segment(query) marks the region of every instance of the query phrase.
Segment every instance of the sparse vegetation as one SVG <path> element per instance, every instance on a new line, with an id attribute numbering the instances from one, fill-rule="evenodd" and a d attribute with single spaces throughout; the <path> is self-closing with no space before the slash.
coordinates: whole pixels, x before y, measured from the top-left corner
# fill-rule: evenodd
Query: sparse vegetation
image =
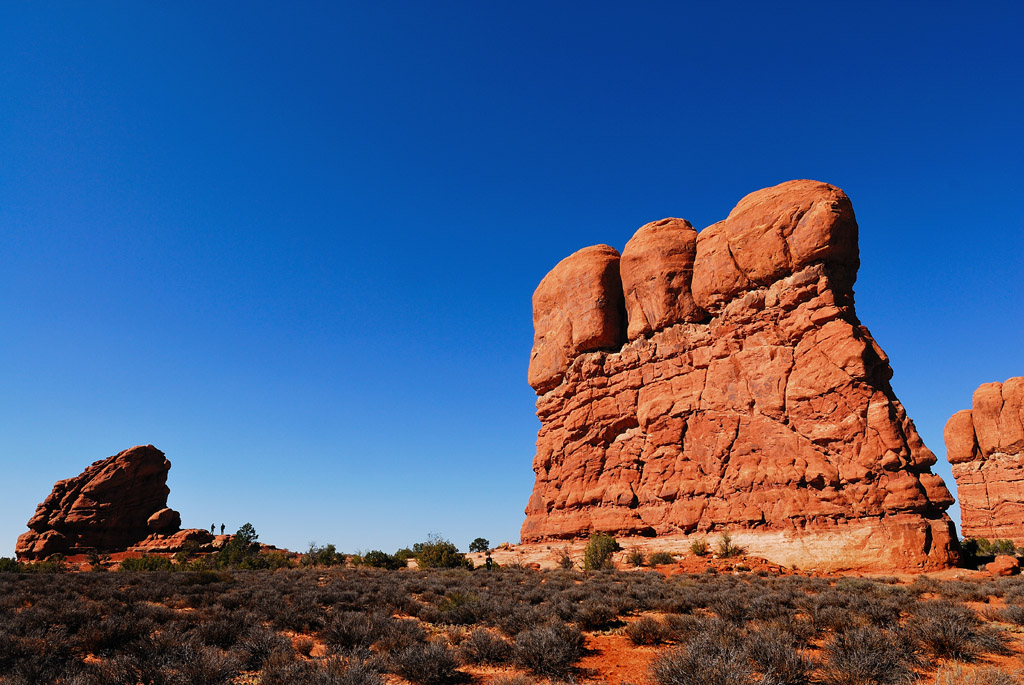
<path id="1" fill-rule="evenodd" d="M 627 555 L 627 564 L 633 567 L 643 567 L 647 561 L 642 551 L 637 548 L 632 548 Z"/>
<path id="2" fill-rule="evenodd" d="M 614 537 L 601 533 L 596 533 L 591 535 L 584 552 L 584 570 L 589 571 L 612 568 L 612 555 L 621 549 Z"/>
<path id="3" fill-rule="evenodd" d="M 690 550 L 696 557 L 704 557 L 709 553 L 709 549 L 707 541 L 703 539 L 698 539 L 691 542 L 690 546 Z"/>
<path id="4" fill-rule="evenodd" d="M 451 569 L 402 569 L 314 564 L 275 571 L 202 567 L 203 556 L 183 566 L 153 555 L 130 562 L 124 573 L 42 573 L 32 564 L 5 563 L 0 579 L 0 681 L 54 683 L 170 683 L 174 682 L 381 683 L 395 674 L 416 683 L 470 682 L 480 669 L 500 668 L 510 684 L 594 678 L 581 664 L 584 642 L 624 637 L 657 653 L 649 673 L 652 683 L 851 685 L 920 682 L 1002 685 L 1019 676 L 986 665 L 986 660 L 1022 644 L 1015 623 L 1024 616 L 1024 582 L 1020 577 L 946 581 L 923 577 L 910 584 L 881 579 L 726 574 L 664 575 L 656 572 L 616 571 L 588 574 L 570 570 L 537 571 L 509 568 L 490 573 Z"/>
<path id="5" fill-rule="evenodd" d="M 456 568 L 465 567 L 472 568 L 472 564 L 458 549 L 454 544 L 438 535 L 431 535 L 426 542 L 416 544 L 413 548 L 416 560 L 420 568 Z"/>
<path id="6" fill-rule="evenodd" d="M 730 534 L 724 531 L 719 538 L 716 548 L 717 556 L 721 558 L 730 558 L 739 556 L 745 553 L 744 549 L 734 543 Z"/>
<path id="7" fill-rule="evenodd" d="M 653 566 L 675 563 L 675 559 L 673 555 L 667 552 L 653 552 L 648 559 L 648 565 Z"/>

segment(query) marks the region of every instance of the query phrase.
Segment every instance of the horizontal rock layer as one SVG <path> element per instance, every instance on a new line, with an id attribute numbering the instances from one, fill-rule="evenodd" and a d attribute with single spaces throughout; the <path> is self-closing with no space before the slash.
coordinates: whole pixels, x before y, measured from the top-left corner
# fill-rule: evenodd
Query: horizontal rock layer
<path id="1" fill-rule="evenodd" d="M 523 541 L 579 537 L 594 531 L 647 535 L 671 535 L 728 529 L 798 534 L 816 530 L 819 538 L 843 524 L 910 546 L 888 557 L 905 568 L 937 568 L 956 561 L 955 534 L 945 510 L 953 500 L 941 479 L 929 471 L 935 461 L 892 391 L 888 359 L 855 315 L 852 287 L 859 264 L 856 221 L 848 198 L 838 188 L 811 181 L 795 181 L 751 194 L 740 202 L 727 219 L 696 234 L 685 220 L 671 219 L 641 227 L 616 264 L 614 248 L 599 245 L 570 255 L 546 276 L 534 296 L 535 341 L 529 371 L 541 422 L 534 465 L 536 480 L 522 529 Z M 877 554 L 864 552 L 863 567 L 876 566 Z"/>
<path id="2" fill-rule="evenodd" d="M 1016 545 L 1024 545 L 1024 377 L 1013 377 L 1003 383 L 989 383 L 982 385 L 974 392 L 972 409 L 956 412 L 947 423 L 944 434 L 949 462 L 956 480 L 961 512 L 961 533 L 968 538 L 1011 539 Z"/>
<path id="3" fill-rule="evenodd" d="M 16 548 L 17 558 L 27 560 L 43 559 L 57 553 L 68 555 L 94 551 L 105 552 L 122 551 L 152 534 L 172 534 L 180 527 L 180 514 L 165 507 L 169 491 L 166 482 L 170 464 L 161 451 L 150 445 L 133 447 L 108 458 L 94 463 L 78 476 L 57 482 L 49 496 L 41 503 L 28 523 L 30 530 L 19 537 Z"/>

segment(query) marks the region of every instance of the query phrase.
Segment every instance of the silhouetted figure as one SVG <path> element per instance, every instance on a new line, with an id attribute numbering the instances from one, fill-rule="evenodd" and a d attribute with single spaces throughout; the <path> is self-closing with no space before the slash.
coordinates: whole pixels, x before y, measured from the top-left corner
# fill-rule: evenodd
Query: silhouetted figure
<path id="1" fill-rule="evenodd" d="M 492 569 L 492 565 L 493 563 L 492 558 L 490 554 L 490 552 L 488 552 L 485 558 L 485 562 L 486 568 L 488 571 Z"/>
<path id="2" fill-rule="evenodd" d="M 225 525 L 223 522 L 220 527 L 221 529 L 221 535 L 224 535 L 225 531 Z"/>
<path id="3" fill-rule="evenodd" d="M 215 524 L 211 524 L 210 533 L 213 534 L 214 534 L 215 530 Z"/>

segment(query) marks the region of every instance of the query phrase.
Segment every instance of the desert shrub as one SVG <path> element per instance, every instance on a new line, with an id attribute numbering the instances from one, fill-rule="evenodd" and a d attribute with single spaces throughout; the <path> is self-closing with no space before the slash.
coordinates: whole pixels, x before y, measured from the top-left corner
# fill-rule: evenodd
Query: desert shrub
<path id="1" fill-rule="evenodd" d="M 1018 625 L 1024 625 L 1024 606 L 1020 605 L 1010 605 L 1004 608 L 994 610 L 988 609 L 985 614 L 992 620 L 1002 621 Z"/>
<path id="2" fill-rule="evenodd" d="M 695 556 L 702 557 L 706 556 L 709 552 L 709 547 L 707 541 L 703 539 L 698 539 L 691 542 L 690 549 Z"/>
<path id="3" fill-rule="evenodd" d="M 384 685 L 384 680 L 376 670 L 356 660 L 346 660 L 334 657 L 321 661 L 286 661 L 270 664 L 262 671 L 259 681 L 261 685 L 293 685 L 298 682 L 307 685 Z"/>
<path id="4" fill-rule="evenodd" d="M 376 643 L 381 650 L 388 652 L 395 652 L 426 641 L 426 632 L 418 621 L 410 619 L 395 619 L 390 622 L 383 634 Z"/>
<path id="5" fill-rule="evenodd" d="M 567 547 L 562 547 L 557 553 L 557 560 L 559 568 L 566 570 L 572 570 L 576 565 L 570 553 L 570 549 Z"/>
<path id="6" fill-rule="evenodd" d="M 18 562 L 14 558 L 0 557 L 0 573 L 15 573 L 20 570 Z"/>
<path id="7" fill-rule="evenodd" d="M 431 612 L 431 622 L 455 625 L 471 625 L 477 622 L 479 617 L 479 598 L 474 594 L 456 590 L 449 593 L 435 605 L 436 612 Z"/>
<path id="8" fill-rule="evenodd" d="M 396 673 L 414 683 L 420 683 L 424 685 L 430 685 L 457 682 L 463 678 L 463 674 L 457 671 L 458 661 L 453 651 L 443 644 L 435 642 L 411 646 L 393 655 L 394 668 Z"/>
<path id="9" fill-rule="evenodd" d="M 1020 683 L 1020 674 L 1016 675 L 998 667 L 980 667 L 966 672 L 961 664 L 953 664 L 941 667 L 936 673 L 934 685 L 1016 685 Z"/>
<path id="10" fill-rule="evenodd" d="M 637 548 L 632 548 L 627 555 L 627 564 L 633 567 L 640 567 L 644 566 L 646 561 L 645 556 L 642 551 Z"/>
<path id="11" fill-rule="evenodd" d="M 369 647 L 384 636 L 394 621 L 392 617 L 382 612 L 341 611 L 331 616 L 327 624 L 320 634 L 330 651 L 336 652 L 355 647 Z"/>
<path id="12" fill-rule="evenodd" d="M 650 555 L 648 562 L 650 566 L 654 566 L 674 563 L 675 560 L 672 554 L 665 552 L 655 552 Z"/>
<path id="13" fill-rule="evenodd" d="M 991 652 L 1001 652 L 1006 650 L 1005 638 L 1000 631 L 982 625 L 974 612 L 965 607 L 942 602 L 927 602 L 914 607 L 914 614 L 909 623 L 911 634 L 934 656 L 966 661 L 976 660 L 981 654 Z"/>
<path id="14" fill-rule="evenodd" d="M 399 559 L 397 556 L 391 555 L 379 550 L 372 550 L 362 555 L 362 563 L 367 566 L 377 568 L 382 568 L 390 570 L 397 570 L 406 566 L 405 560 Z"/>
<path id="15" fill-rule="evenodd" d="M 431 535 L 426 542 L 414 544 L 415 557 L 420 568 L 471 568 L 472 564 L 458 549 L 453 543 L 437 535 Z"/>
<path id="16" fill-rule="evenodd" d="M 625 629 L 626 634 L 635 645 L 648 645 L 659 644 L 669 639 L 671 632 L 666 624 L 652 617 L 645 616 L 628 624 Z"/>
<path id="17" fill-rule="evenodd" d="M 229 683 L 240 673 L 241 661 L 235 654 L 202 645 L 187 642 L 180 646 L 178 671 L 184 680 L 189 683 L 202 683 L 206 685 L 218 685 L 222 683 Z"/>
<path id="18" fill-rule="evenodd" d="M 717 554 L 720 558 L 730 558 L 742 555 L 746 551 L 742 547 L 735 544 L 732 539 L 731 535 L 724 531 L 719 538 L 716 548 Z"/>
<path id="19" fill-rule="evenodd" d="M 173 564 L 169 558 L 157 555 L 147 555 L 145 554 L 139 557 L 135 557 L 124 559 L 120 564 L 118 571 L 130 573 L 137 572 L 148 572 L 169 571 L 173 569 Z"/>
<path id="20" fill-rule="evenodd" d="M 486 538 L 478 537 L 471 542 L 469 546 L 469 552 L 481 553 L 486 552 L 490 549 L 490 543 Z"/>
<path id="21" fill-rule="evenodd" d="M 616 623 L 619 615 L 619 610 L 610 600 L 602 598 L 596 598 L 583 601 L 577 609 L 575 619 L 583 630 L 598 630 L 606 628 Z"/>
<path id="22" fill-rule="evenodd" d="M 612 555 L 621 548 L 613 536 L 601 533 L 595 533 L 590 536 L 584 552 L 584 570 L 589 571 L 613 568 Z"/>
<path id="23" fill-rule="evenodd" d="M 584 654 L 584 642 L 582 634 L 579 629 L 569 624 L 557 622 L 521 632 L 515 637 L 513 659 L 516 664 L 538 675 L 560 678 L 570 675 L 574 665 Z"/>
<path id="24" fill-rule="evenodd" d="M 459 645 L 459 656 L 462 662 L 468 664 L 485 664 L 498 665 L 510 662 L 512 657 L 512 649 L 510 643 L 486 630 L 478 628 L 472 631 Z"/>
<path id="25" fill-rule="evenodd" d="M 535 685 L 536 681 L 522 674 L 512 674 L 499 676 L 491 680 L 491 685 Z"/>
<path id="26" fill-rule="evenodd" d="M 800 654 L 794 647 L 794 637 L 777 628 L 768 627 L 751 633 L 747 640 L 747 648 L 750 660 L 754 663 L 756 669 L 764 675 L 763 681 L 788 685 L 804 685 L 811 682 L 811 676 L 814 669 L 814 663 Z"/>
<path id="27" fill-rule="evenodd" d="M 661 654 L 651 663 L 650 672 L 652 680 L 659 685 L 746 685 L 751 682 L 751 670 L 744 647 L 738 639 L 721 633 L 706 633 L 697 636 L 684 646 Z"/>
<path id="28" fill-rule="evenodd" d="M 894 685 L 912 682 L 915 677 L 912 667 L 915 661 L 915 654 L 899 634 L 871 627 L 863 627 L 836 634 L 824 649 L 827 659 L 822 670 L 825 685 Z"/>

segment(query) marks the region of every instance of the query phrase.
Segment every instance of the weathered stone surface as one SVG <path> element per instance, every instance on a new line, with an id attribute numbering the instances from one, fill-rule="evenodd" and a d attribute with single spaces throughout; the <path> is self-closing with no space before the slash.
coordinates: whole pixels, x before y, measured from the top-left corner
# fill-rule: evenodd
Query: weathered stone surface
<path id="1" fill-rule="evenodd" d="M 215 536 L 205 529 L 185 529 L 169 534 L 154 533 L 139 541 L 127 549 L 131 552 L 138 552 L 146 554 L 155 553 L 175 553 L 188 547 L 195 553 L 208 553 L 220 548 L 232 536 Z"/>
<path id="2" fill-rule="evenodd" d="M 147 525 L 149 529 L 157 533 L 175 532 L 179 530 L 181 526 L 181 518 L 178 512 L 169 508 L 165 508 L 156 512 L 147 519 Z"/>
<path id="3" fill-rule="evenodd" d="M 1018 559 L 1012 556 L 1006 555 L 998 555 L 993 562 L 988 563 L 985 568 L 987 572 L 995 576 L 1011 576 L 1020 572 L 1020 565 Z"/>
<path id="4" fill-rule="evenodd" d="M 537 327 L 529 380 L 538 393 L 537 410 L 541 421 L 534 467 L 537 478 L 521 533 L 524 542 L 583 536 L 593 531 L 664 536 L 729 529 L 787 533 L 789 540 L 828 541 L 844 568 L 878 567 L 877 550 L 863 536 L 868 533 L 904 548 L 886 558 L 901 568 L 939 568 L 956 561 L 956 540 L 946 509 L 953 501 L 941 479 L 929 471 L 935 460 L 891 389 L 888 359 L 855 315 L 852 288 L 859 262 L 856 221 L 848 198 L 838 188 L 813 181 L 795 181 L 747 195 L 726 219 L 697 234 L 690 284 L 686 222 L 672 219 L 644 226 L 625 248 L 620 271 L 628 313 L 628 342 L 591 351 L 563 344 L 559 373 L 533 374 L 533 363 L 552 326 Z M 579 306 L 564 287 L 560 297 L 534 298 L 534 323 L 570 318 Z M 807 566 L 828 566 L 817 541 Z M 542 281 L 563 282 L 564 261 Z M 592 319 L 612 322 L 618 314 L 608 307 Z M 791 563 L 800 558 L 790 549 L 775 554 Z M 601 298 L 616 303 L 609 279 Z M 858 536 L 837 534 L 855 524 Z M 653 229 L 670 226 L 680 237 Z"/>
<path id="5" fill-rule="evenodd" d="M 106 552 L 123 550 L 146 537 L 153 531 L 148 522 L 156 515 L 157 528 L 164 533 L 173 532 L 180 524 L 180 515 L 165 507 L 169 491 L 166 480 L 170 464 L 162 452 L 151 445 L 134 447 L 93 464 L 77 477 L 59 481 L 28 523 L 30 530 L 19 537 L 16 548 L 17 558 L 27 560 L 43 559 L 55 553 L 67 555 L 96 551 Z"/>
<path id="6" fill-rule="evenodd" d="M 961 532 L 966 537 L 983 537 L 991 539 L 1009 539 L 1018 545 L 1024 545 L 1024 377 L 1014 377 L 1003 383 L 988 383 L 980 386 L 973 394 L 973 409 L 956 412 L 947 423 L 944 434 L 949 462 L 956 480 L 961 511 Z"/>
<path id="7" fill-rule="evenodd" d="M 534 344 L 529 367 L 529 383 L 539 391 L 555 387 L 561 381 L 569 362 L 582 353 L 594 350 L 618 348 L 625 339 L 625 314 L 619 270 L 619 253 L 606 244 L 585 248 L 564 259 L 543 279 L 533 295 Z"/>
<path id="8" fill-rule="evenodd" d="M 620 270 L 628 321 L 628 339 L 634 339 L 679 323 L 704 321 L 709 317 L 693 300 L 691 288 L 697 233 L 687 220 L 670 218 L 642 226 L 626 244 L 621 257 Z"/>

